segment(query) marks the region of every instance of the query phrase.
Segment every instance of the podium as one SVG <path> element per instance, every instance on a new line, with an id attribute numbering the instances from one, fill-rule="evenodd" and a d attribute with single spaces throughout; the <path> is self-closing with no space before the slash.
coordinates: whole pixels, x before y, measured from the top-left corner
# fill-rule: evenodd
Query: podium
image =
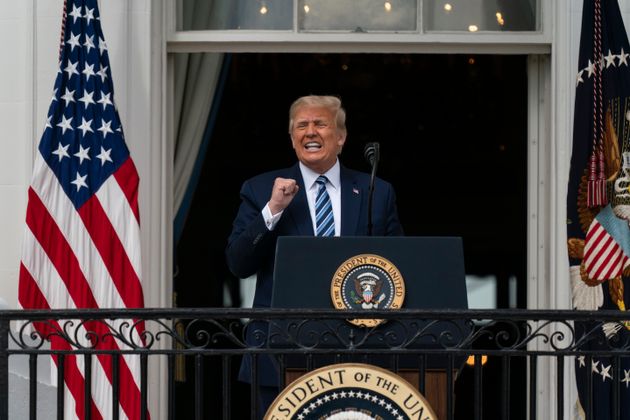
<path id="1" fill-rule="evenodd" d="M 456 237 L 280 237 L 277 242 L 273 289 L 271 307 L 276 308 L 334 308 L 331 287 L 335 277 L 338 284 L 341 272 L 356 272 L 358 265 L 344 269 L 344 265 L 358 256 L 376 256 L 392 264 L 403 279 L 405 292 L 402 308 L 415 309 L 467 309 L 467 301 L 462 241 Z M 469 327 L 461 322 L 429 324 L 427 320 L 394 320 L 369 328 L 355 325 L 340 319 L 332 321 L 327 319 L 327 328 L 333 328 L 337 337 L 352 336 L 357 340 L 365 339 L 362 349 L 377 348 L 383 357 L 374 357 L 374 364 L 388 369 L 387 353 L 378 337 L 389 335 L 405 339 L 404 335 L 433 328 L 436 334 L 444 333 L 443 327 L 456 338 L 468 335 Z M 446 417 L 446 359 L 433 358 L 425 367 L 425 397 L 432 406 L 439 418 Z M 285 371 L 281 372 L 286 386 L 307 372 L 304 357 L 295 356 L 285 359 Z M 416 364 L 409 360 L 415 356 L 399 356 L 398 374 L 417 388 L 419 384 L 419 372 Z M 343 343 L 330 340 L 326 343 L 308 343 L 314 339 L 307 334 L 299 338 L 303 344 L 334 347 Z M 421 351 L 436 344 L 421 339 L 406 346 Z M 269 346 L 283 348 L 291 345 L 290 340 L 275 339 L 269 342 Z M 322 356 L 317 365 L 335 363 L 331 358 Z M 282 321 L 278 321 L 269 331 L 270 337 L 274 336 L 274 328 L 282 329 Z M 455 370 L 463 363 L 463 359 L 454 361 Z M 368 310 L 365 319 L 370 318 Z"/>

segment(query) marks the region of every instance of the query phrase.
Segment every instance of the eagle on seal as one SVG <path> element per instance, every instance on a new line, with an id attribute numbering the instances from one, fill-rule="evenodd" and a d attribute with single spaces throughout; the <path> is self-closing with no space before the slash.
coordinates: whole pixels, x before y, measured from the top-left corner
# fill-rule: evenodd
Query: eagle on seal
<path id="1" fill-rule="evenodd" d="M 358 295 L 362 297 L 363 301 L 362 306 L 365 309 L 369 309 L 378 307 L 378 304 L 384 299 L 384 294 L 377 299 L 381 291 L 383 280 L 376 275 L 371 273 L 362 273 L 354 279 L 355 289 Z"/>

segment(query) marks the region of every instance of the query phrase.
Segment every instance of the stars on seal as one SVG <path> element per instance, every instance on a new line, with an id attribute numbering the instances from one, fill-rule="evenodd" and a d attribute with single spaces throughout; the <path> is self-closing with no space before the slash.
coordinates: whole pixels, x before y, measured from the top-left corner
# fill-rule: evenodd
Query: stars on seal
<path id="1" fill-rule="evenodd" d="M 404 420 L 404 412 L 396 404 L 392 404 L 387 398 L 380 397 L 378 394 L 373 394 L 365 390 L 355 389 L 347 389 L 345 390 L 337 390 L 319 395 L 316 399 L 307 402 L 296 416 L 297 420 L 305 420 L 314 415 L 321 419 L 328 419 L 325 407 L 327 403 L 335 404 L 335 399 L 339 405 L 339 400 L 348 399 L 353 399 L 356 404 L 356 400 L 363 400 L 370 404 L 376 408 L 376 413 L 381 412 L 380 417 L 386 413 L 390 415 L 385 417 L 397 420 Z M 351 412 L 358 410 L 353 405 L 353 408 L 347 408 L 346 411 Z M 628 373 L 628 382 L 630 382 L 630 370 Z M 340 407 L 334 406 L 336 410 Z M 365 408 L 369 410 L 369 406 Z"/>

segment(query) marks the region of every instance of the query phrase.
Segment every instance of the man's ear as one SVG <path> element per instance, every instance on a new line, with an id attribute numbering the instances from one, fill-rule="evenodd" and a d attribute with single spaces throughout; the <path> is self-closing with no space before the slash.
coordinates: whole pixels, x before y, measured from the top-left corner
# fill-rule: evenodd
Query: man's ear
<path id="1" fill-rule="evenodd" d="M 341 150 L 341 149 L 345 143 L 346 139 L 346 133 L 342 132 L 339 132 L 338 137 L 338 144 L 340 148 L 340 152 Z"/>

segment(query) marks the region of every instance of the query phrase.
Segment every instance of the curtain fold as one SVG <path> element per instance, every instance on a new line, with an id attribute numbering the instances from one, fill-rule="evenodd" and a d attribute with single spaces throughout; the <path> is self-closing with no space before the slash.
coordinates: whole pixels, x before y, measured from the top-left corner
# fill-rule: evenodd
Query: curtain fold
<path id="1" fill-rule="evenodd" d="M 210 139 L 212 126 L 210 120 L 211 111 L 217 104 L 220 97 L 217 93 L 221 91 L 219 83 L 224 55 L 220 53 L 182 53 L 175 56 L 175 80 L 174 115 L 175 131 L 173 211 L 175 215 L 175 242 L 179 239 L 196 184 L 195 168 L 200 167 L 205 157 L 206 147 L 201 146 Z M 183 26 L 192 30 L 207 28 L 214 21 L 219 21 L 227 18 L 229 11 L 228 2 L 213 0 L 185 0 L 185 7 L 181 7 Z"/>

